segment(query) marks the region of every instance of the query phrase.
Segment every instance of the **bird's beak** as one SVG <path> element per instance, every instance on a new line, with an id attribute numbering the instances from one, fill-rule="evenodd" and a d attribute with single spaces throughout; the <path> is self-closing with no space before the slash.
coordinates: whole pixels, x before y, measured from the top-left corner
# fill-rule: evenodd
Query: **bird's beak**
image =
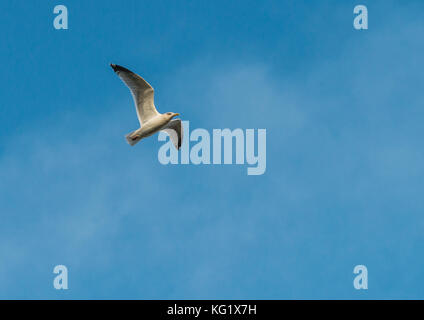
<path id="1" fill-rule="evenodd" d="M 175 114 L 172 116 L 176 117 L 174 116 L 179 116 L 181 114 L 177 113 L 173 113 Z"/>

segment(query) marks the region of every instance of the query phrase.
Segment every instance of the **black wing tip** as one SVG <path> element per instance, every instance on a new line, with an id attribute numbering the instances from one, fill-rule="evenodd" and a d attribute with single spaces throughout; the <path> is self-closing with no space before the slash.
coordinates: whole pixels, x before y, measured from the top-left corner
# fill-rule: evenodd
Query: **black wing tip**
<path id="1" fill-rule="evenodd" d="M 118 65 L 111 63 L 110 65 L 115 72 L 124 71 L 129 71 L 129 70 L 119 65 Z"/>

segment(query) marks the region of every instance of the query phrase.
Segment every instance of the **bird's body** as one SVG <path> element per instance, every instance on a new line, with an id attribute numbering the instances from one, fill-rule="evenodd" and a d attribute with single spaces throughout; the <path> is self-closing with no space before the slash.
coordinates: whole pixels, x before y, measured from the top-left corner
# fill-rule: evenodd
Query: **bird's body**
<path id="1" fill-rule="evenodd" d="M 129 88 L 133 96 L 136 107 L 137 114 L 140 124 L 140 128 L 126 135 L 127 142 L 132 146 L 134 145 L 142 139 L 150 136 L 159 131 L 163 130 L 169 134 L 174 146 L 178 149 L 181 147 L 183 135 L 182 125 L 180 119 L 172 119 L 180 114 L 177 113 L 169 112 L 161 114 L 157 111 L 154 102 L 154 89 L 143 78 L 123 67 L 111 63 L 112 68 Z"/>
<path id="2" fill-rule="evenodd" d="M 126 136 L 127 139 L 131 139 L 131 143 L 133 141 L 138 142 L 137 139 L 140 140 L 144 138 L 148 137 L 161 130 L 161 129 L 165 129 L 166 125 L 170 122 L 170 118 L 164 114 L 158 114 L 145 123 L 138 129 L 134 131 Z M 134 142 L 132 145 L 135 144 Z"/>

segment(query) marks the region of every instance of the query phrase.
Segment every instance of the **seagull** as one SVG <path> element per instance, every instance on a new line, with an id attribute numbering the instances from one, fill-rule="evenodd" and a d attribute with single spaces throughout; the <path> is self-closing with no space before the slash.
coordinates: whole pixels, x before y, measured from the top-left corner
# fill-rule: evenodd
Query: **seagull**
<path id="1" fill-rule="evenodd" d="M 139 142 L 142 139 L 150 136 L 159 131 L 165 131 L 169 135 L 172 142 L 176 149 L 179 150 L 182 144 L 183 134 L 181 119 L 173 119 L 174 117 L 179 116 L 179 113 L 167 112 L 162 114 L 158 112 L 154 104 L 154 90 L 152 86 L 140 76 L 121 66 L 114 64 L 110 64 L 111 67 L 120 78 L 129 88 L 132 94 L 135 105 L 138 118 L 140 124 L 140 128 L 126 135 L 125 137 L 128 143 L 132 146 Z"/>

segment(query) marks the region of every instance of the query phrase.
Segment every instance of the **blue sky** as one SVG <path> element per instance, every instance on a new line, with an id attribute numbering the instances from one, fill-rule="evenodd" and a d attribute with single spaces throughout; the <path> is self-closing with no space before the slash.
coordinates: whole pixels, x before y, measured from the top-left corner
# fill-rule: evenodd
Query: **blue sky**
<path id="1" fill-rule="evenodd" d="M 0 299 L 50 299 L 364 299 L 423 298 L 424 188 L 423 125 L 423 1 L 64 1 L 30 1 L 4 1 L 0 2 L 1 58 L 0 89 Z M 160 165 L 156 155 L 162 143 L 155 137 L 144 140 L 131 149 L 123 136 L 138 127 L 130 93 L 109 67 L 110 62 L 121 64 L 143 75 L 156 89 L 156 104 L 160 112 L 178 111 L 192 128 L 263 128 L 267 130 L 267 171 L 262 176 L 248 176 L 244 165 Z M 370 289 L 358 291 L 353 288 L 353 267 L 359 264 L 368 266 Z M 353 7 L 358 4 L 368 5 L 369 30 L 353 30 Z M 53 29 L 53 7 L 59 3 L 68 6 L 69 30 Z M 67 265 L 69 274 L 69 291 L 53 289 L 54 265 Z"/>

